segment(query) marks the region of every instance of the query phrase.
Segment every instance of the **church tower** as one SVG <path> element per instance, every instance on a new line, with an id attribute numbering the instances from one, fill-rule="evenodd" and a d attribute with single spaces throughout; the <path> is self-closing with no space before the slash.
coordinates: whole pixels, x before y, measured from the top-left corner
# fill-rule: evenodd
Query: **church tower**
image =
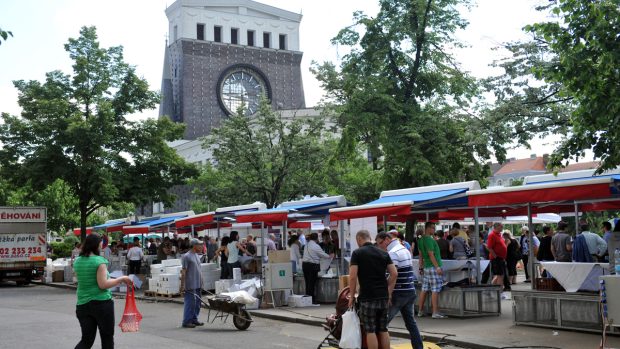
<path id="1" fill-rule="evenodd" d="M 169 21 L 169 40 L 165 52 L 162 82 L 162 98 L 159 114 L 169 116 L 173 121 L 186 123 L 185 139 L 193 140 L 210 133 L 211 129 L 218 127 L 223 119 L 238 111 L 239 107 L 244 106 L 244 115 L 251 116 L 256 112 L 260 95 L 266 95 L 275 110 L 295 110 L 305 108 L 304 93 L 300 66 L 303 54 L 299 50 L 299 27 L 302 15 L 249 0 L 177 0 L 165 10 Z"/>

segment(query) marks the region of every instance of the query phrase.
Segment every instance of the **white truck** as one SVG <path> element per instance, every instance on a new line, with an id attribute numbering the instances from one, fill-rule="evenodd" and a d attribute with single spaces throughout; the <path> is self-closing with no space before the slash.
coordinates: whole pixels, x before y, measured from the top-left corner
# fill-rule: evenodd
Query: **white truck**
<path id="1" fill-rule="evenodd" d="M 47 212 L 45 207 L 0 207 L 0 281 L 9 280 L 15 281 L 19 285 L 28 284 L 32 280 L 40 277 L 44 273 L 47 255 L 47 243 L 46 234 Z"/>

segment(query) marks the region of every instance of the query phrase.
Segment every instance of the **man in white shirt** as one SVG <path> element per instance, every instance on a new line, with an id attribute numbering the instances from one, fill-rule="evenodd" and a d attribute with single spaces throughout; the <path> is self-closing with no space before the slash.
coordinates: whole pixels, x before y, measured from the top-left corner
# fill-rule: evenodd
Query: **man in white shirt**
<path id="1" fill-rule="evenodd" d="M 589 231 L 589 225 L 586 223 L 582 223 L 580 226 L 581 234 L 585 239 L 589 252 L 592 256 L 595 262 L 603 261 L 603 257 L 607 251 L 607 243 L 602 237 L 595 233 Z"/>
<path id="2" fill-rule="evenodd" d="M 137 275 L 140 274 L 141 264 L 143 257 L 144 257 L 142 249 L 140 245 L 140 241 L 138 237 L 135 237 L 134 240 L 133 247 L 131 247 L 127 253 L 127 258 L 129 261 L 129 269 L 128 274 L 133 274 Z"/>

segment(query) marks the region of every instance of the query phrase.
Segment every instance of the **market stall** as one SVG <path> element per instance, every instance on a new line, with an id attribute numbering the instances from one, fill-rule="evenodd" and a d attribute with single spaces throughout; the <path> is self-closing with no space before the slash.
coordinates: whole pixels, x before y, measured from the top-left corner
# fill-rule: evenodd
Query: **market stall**
<path id="1" fill-rule="evenodd" d="M 329 226 L 329 213 L 329 208 L 341 207 L 346 205 L 346 199 L 342 196 L 333 196 L 329 197 L 314 198 L 296 201 L 285 202 L 276 208 L 270 209 L 266 209 L 253 212 L 243 212 L 235 214 L 236 222 L 257 223 L 261 223 L 261 238 L 264 238 L 264 228 L 267 226 L 282 226 L 282 231 L 281 237 L 282 247 L 286 246 L 286 229 L 291 226 L 304 229 L 311 229 L 319 226 L 324 227 L 325 225 Z M 338 270 L 338 262 L 335 263 L 335 271 L 328 272 L 331 268 L 332 260 L 322 264 L 322 273 L 317 283 L 315 300 L 324 303 L 331 303 L 336 301 L 338 290 L 338 277 L 340 274 Z M 295 286 L 294 288 L 295 292 L 305 292 L 305 287 L 303 277 L 297 277 L 294 282 Z M 319 217 L 324 219 L 320 221 L 312 220 Z M 261 250 L 264 254 L 264 244 L 261 244 Z M 289 257 L 286 262 L 291 265 Z"/>
<path id="2" fill-rule="evenodd" d="M 440 213 L 449 209 L 464 208 L 468 207 L 468 199 L 467 192 L 480 189 L 479 183 L 475 181 L 386 191 L 382 192 L 379 199 L 363 205 L 339 208 L 330 210 L 331 220 L 343 220 L 348 222 L 351 227 L 351 241 L 355 238 L 355 230 L 362 228 L 371 230 L 371 235 L 376 232 L 377 222 L 382 221 L 387 229 L 387 221 L 403 222 L 407 220 L 438 221 Z M 501 314 L 500 299 L 500 290 L 498 286 L 480 285 L 476 287 L 463 287 L 446 288 L 441 292 L 439 306 L 442 311 L 450 316 L 463 317 L 497 315 Z M 446 269 L 455 274 L 463 269 L 469 266 L 476 275 L 479 283 L 481 273 L 488 267 L 488 261 L 481 260 L 479 254 L 478 241 L 475 237 L 477 256 L 471 261 L 444 261 Z M 354 241 L 350 244 L 355 247 Z"/>
<path id="3" fill-rule="evenodd" d="M 468 192 L 470 209 L 460 209 L 472 213 L 477 222 L 478 216 L 513 215 L 527 214 L 531 231 L 533 231 L 532 215 L 539 212 L 566 213 L 574 213 L 576 225 L 579 221 L 578 216 L 582 212 L 620 209 L 620 174 L 609 174 L 593 177 L 591 172 L 589 177 L 579 177 L 565 178 L 561 174 L 555 177 L 549 175 L 526 177 L 524 186 L 493 188 Z M 570 292 L 536 289 L 539 279 L 532 283 L 532 290 L 511 292 L 514 305 L 513 317 L 516 324 L 591 331 L 602 326 L 597 293 L 590 292 L 575 292 L 579 290 L 597 290 L 592 284 L 594 275 L 605 273 L 604 265 L 593 263 L 580 263 L 574 262 L 563 264 L 547 263 L 543 264 L 556 279 L 561 284 Z M 531 263 L 531 275 L 537 276 L 537 268 Z M 534 260 L 533 249 L 530 249 L 530 260 Z M 574 231 L 579 231 L 577 226 Z"/>

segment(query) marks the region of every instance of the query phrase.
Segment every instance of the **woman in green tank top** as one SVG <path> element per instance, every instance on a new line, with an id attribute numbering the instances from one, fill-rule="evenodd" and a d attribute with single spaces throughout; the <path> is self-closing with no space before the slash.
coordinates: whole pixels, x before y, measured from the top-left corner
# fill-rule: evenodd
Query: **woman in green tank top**
<path id="1" fill-rule="evenodd" d="M 122 282 L 132 286 L 132 281 L 127 275 L 114 279 L 110 279 L 107 267 L 108 262 L 105 258 L 100 256 L 101 237 L 94 233 L 86 237 L 79 256 L 75 261 L 73 266 L 78 281 L 76 315 L 80 324 L 82 333 L 81 341 L 77 344 L 76 349 L 91 348 L 95 340 L 97 327 L 99 330 L 103 349 L 114 348 L 113 338 L 114 334 L 114 306 L 109 288 L 117 286 Z"/>

